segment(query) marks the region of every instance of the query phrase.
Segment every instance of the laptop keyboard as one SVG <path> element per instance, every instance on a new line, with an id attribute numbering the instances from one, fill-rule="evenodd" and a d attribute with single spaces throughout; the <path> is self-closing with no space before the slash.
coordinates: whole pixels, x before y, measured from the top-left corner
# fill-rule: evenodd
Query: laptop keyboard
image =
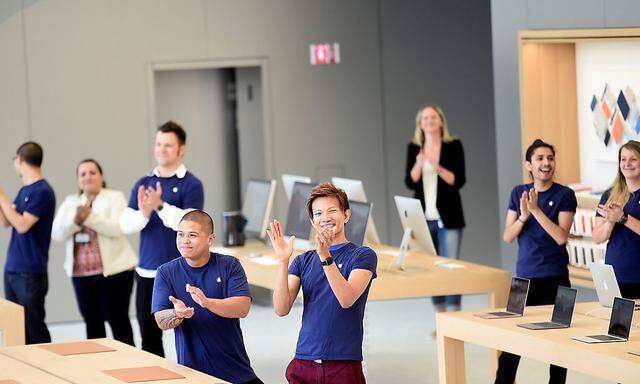
<path id="1" fill-rule="evenodd" d="M 487 314 L 495 316 L 512 316 L 513 314 L 514 313 L 506 312 L 490 312 Z"/>
<path id="2" fill-rule="evenodd" d="M 619 339 L 621 338 L 612 336 L 606 335 L 594 335 L 588 337 L 602 341 L 606 341 L 621 340 Z"/>

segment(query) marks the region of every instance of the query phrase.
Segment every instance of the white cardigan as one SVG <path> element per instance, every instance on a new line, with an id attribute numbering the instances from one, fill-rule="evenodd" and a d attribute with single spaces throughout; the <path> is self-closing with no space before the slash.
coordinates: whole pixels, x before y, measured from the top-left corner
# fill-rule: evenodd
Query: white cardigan
<path id="1" fill-rule="evenodd" d="M 123 192 L 103 188 L 93 201 L 91 213 L 82 225 L 97 232 L 98 243 L 102 260 L 104 277 L 112 275 L 134 268 L 138 263 L 137 257 L 129 242 L 121 230 L 119 222 L 121 215 L 127 204 Z M 85 195 L 74 194 L 67 196 L 59 208 L 53 223 L 51 238 L 58 241 L 66 241 L 66 255 L 64 267 L 68 275 L 72 277 L 73 267 L 74 249 L 73 236 L 78 231 L 82 228 L 74 223 L 76 209 L 79 205 L 86 204 L 87 199 Z"/>

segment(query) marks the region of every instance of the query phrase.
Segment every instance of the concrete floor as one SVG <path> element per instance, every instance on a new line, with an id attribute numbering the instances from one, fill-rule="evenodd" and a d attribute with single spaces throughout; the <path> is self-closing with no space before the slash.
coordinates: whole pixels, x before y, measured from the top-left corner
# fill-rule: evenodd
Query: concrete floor
<path id="1" fill-rule="evenodd" d="M 396 301 L 368 303 L 366 322 L 366 362 L 367 382 L 371 384 L 394 383 L 437 383 L 436 343 L 430 336 L 434 328 L 434 311 L 429 299 L 412 299 Z M 296 303 L 289 316 L 279 319 L 263 298 L 252 307 L 250 315 L 241 321 L 245 342 L 254 370 L 265 383 L 285 383 L 284 372 L 287 364 L 293 356 L 301 320 L 302 306 Z M 469 383 L 489 383 L 493 381 L 493 372 L 489 371 L 491 352 L 487 349 L 472 345 L 466 345 L 467 378 Z M 517 380 L 518 384 L 546 383 L 548 379 L 548 366 L 539 362 L 522 359 Z M 53 340 L 57 342 L 81 339 L 85 336 L 83 323 L 50 324 Z M 486 308 L 488 299 L 483 294 L 463 297 L 463 309 L 468 310 Z M 570 371 L 568 377 L 568 383 L 606 383 L 591 377 Z M 167 358 L 176 361 L 173 332 L 166 332 L 164 338 Z M 133 321 L 136 343 L 140 345 L 137 323 Z"/>

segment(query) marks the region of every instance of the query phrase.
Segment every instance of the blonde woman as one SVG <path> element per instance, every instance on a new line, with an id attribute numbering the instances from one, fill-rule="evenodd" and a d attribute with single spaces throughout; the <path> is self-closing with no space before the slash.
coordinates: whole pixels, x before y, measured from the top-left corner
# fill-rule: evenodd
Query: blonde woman
<path id="1" fill-rule="evenodd" d="M 77 168 L 79 192 L 68 196 L 60 206 L 53 222 L 52 239 L 66 242 L 66 257 L 64 266 L 67 273 L 72 279 L 73 285 L 80 311 L 86 324 L 87 338 L 102 338 L 106 336 L 104 321 L 108 321 L 115 339 L 134 346 L 132 329 L 128 314 L 134 276 L 133 268 L 137 265 L 137 259 L 131 246 L 121 231 L 119 221 L 122 212 L 127 204 L 123 192 L 106 189 L 101 166 L 93 158 L 81 161 Z"/>
<path id="2" fill-rule="evenodd" d="M 622 296 L 626 298 L 636 299 L 640 297 L 640 265 L 638 258 L 640 251 L 640 142 L 632 140 L 620 147 L 618 158 L 618 169 L 614 183 L 602 196 L 597 211 L 596 224 L 592 235 L 594 240 L 600 243 L 608 240 L 605 258 L 605 263 L 613 266 Z"/>
<path id="3" fill-rule="evenodd" d="M 465 224 L 461 199 L 459 191 L 466 183 L 464 154 L 461 142 L 449 134 L 446 118 L 441 108 L 435 105 L 425 105 L 418 110 L 416 117 L 416 126 L 413 140 L 408 144 L 405 180 L 406 187 L 415 191 L 415 197 L 421 201 L 425 212 L 430 232 L 436 249 L 441 256 L 459 259 L 463 230 Z M 459 310 L 461 299 L 459 295 L 434 297 L 433 302 L 437 311 Z"/>

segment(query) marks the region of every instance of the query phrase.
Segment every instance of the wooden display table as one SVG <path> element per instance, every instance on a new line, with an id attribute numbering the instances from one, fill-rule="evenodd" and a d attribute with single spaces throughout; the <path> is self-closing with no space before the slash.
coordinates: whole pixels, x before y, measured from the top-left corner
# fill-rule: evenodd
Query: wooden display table
<path id="1" fill-rule="evenodd" d="M 0 339 L 0 347 L 6 346 L 25 345 L 25 329 L 24 310 L 22 306 L 0 298 L 0 331 L 2 335 Z"/>
<path id="2" fill-rule="evenodd" d="M 68 384 L 69 382 L 49 374 L 42 370 L 31 366 L 9 357 L 0 355 L 0 382 L 7 380 L 13 380 L 23 384 Z"/>
<path id="3" fill-rule="evenodd" d="M 28 365 L 38 368 L 44 372 L 72 383 L 122 384 L 123 382 L 102 372 L 106 370 L 150 366 L 159 366 L 184 376 L 184 379 L 174 379 L 162 382 L 174 384 L 213 384 L 226 383 L 221 380 L 178 364 L 128 345 L 111 339 L 94 339 L 101 344 L 115 349 L 117 351 L 96 353 L 62 356 L 44 349 L 37 345 L 20 346 L 0 348 L 0 358 L 11 358 Z M 139 383 L 155 384 L 159 381 L 144 381 Z M 39 381 L 39 383 L 49 383 L 49 381 Z"/>
<path id="4" fill-rule="evenodd" d="M 584 288 L 595 289 L 595 286 L 592 279 L 592 275 L 589 269 L 577 267 L 572 265 L 568 265 L 569 272 L 569 276 L 572 287 L 580 287 Z"/>
<path id="5" fill-rule="evenodd" d="M 552 306 L 526 307 L 525 317 L 506 319 L 488 320 L 473 316 L 475 312 L 438 313 L 436 317 L 438 336 L 437 335 L 439 380 L 441 384 L 465 383 L 464 341 L 556 365 L 604 379 L 622 383 L 637 383 L 640 376 L 640 357 L 628 354 L 629 351 L 640 352 L 640 331 L 633 328 L 629 342 L 602 344 L 587 344 L 569 339 L 573 336 L 581 336 L 607 333 L 608 320 L 580 314 L 597 308 L 595 302 L 577 305 L 571 328 L 551 330 L 535 331 L 517 327 L 517 323 L 547 321 L 551 318 Z"/>
<path id="6" fill-rule="evenodd" d="M 505 306 L 510 284 L 510 275 L 508 271 L 473 263 L 436 256 L 431 256 L 418 252 L 408 252 L 405 261 L 405 270 L 397 270 L 394 261 L 399 248 L 383 245 L 372 246 L 378 257 L 377 277 L 373 282 L 369 295 L 369 300 L 392 300 L 443 295 L 488 293 L 489 297 L 489 305 L 493 307 Z M 272 290 L 274 289 L 277 264 L 271 247 L 256 241 L 248 243 L 242 247 L 215 248 L 214 251 L 235 256 L 239 259 L 245 271 L 250 284 Z M 295 256 L 303 251 L 295 251 Z"/>

